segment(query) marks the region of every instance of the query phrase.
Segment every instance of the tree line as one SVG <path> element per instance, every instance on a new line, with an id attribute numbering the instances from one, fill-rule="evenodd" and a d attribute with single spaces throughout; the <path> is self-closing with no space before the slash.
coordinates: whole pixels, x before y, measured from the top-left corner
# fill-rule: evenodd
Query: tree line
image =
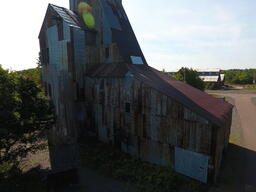
<path id="1" fill-rule="evenodd" d="M 225 74 L 225 79 L 226 83 L 231 84 L 251 84 L 256 83 L 256 69 L 232 69 L 228 70 L 222 70 L 221 73 Z"/>

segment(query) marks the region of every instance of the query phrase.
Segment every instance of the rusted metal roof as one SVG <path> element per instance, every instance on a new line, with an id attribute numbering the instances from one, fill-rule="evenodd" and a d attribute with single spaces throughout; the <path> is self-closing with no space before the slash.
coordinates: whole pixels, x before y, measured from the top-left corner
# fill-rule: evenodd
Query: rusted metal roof
<path id="1" fill-rule="evenodd" d="M 232 111 L 233 106 L 227 102 L 219 100 L 213 97 L 206 93 L 175 79 L 166 74 L 155 69 L 151 67 L 143 65 L 128 65 L 130 70 L 136 78 L 142 81 L 146 84 L 179 102 L 183 104 L 190 109 L 197 112 L 199 114 L 204 117 L 208 120 L 220 126 L 226 123 L 226 120 L 230 119 L 230 114 Z"/>
<path id="2" fill-rule="evenodd" d="M 184 105 L 191 110 L 196 112 L 203 117 L 219 126 L 224 125 L 229 118 L 232 111 L 233 106 L 226 102 L 215 98 L 206 93 L 184 83 L 173 78 L 166 74 L 146 65 L 136 65 L 130 64 L 117 63 L 113 64 L 104 64 L 96 66 L 89 71 L 88 75 L 92 77 L 124 77 L 129 71 L 133 74 L 135 78 L 141 81 L 152 88 L 153 88 L 177 101 Z"/>

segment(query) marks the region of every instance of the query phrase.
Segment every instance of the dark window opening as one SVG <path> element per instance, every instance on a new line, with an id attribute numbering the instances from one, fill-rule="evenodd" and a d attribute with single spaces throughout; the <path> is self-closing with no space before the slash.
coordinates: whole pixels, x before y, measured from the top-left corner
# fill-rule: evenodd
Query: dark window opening
<path id="1" fill-rule="evenodd" d="M 106 49 L 105 47 L 105 57 L 106 59 L 109 58 L 110 54 L 110 51 L 108 46 Z"/>
<path id="2" fill-rule="evenodd" d="M 130 103 L 126 103 L 125 106 L 125 111 L 128 113 L 130 113 Z"/>
<path id="3" fill-rule="evenodd" d="M 143 118 L 143 138 L 147 138 L 147 131 L 146 120 L 146 116 L 144 113 Z"/>
<path id="4" fill-rule="evenodd" d="M 79 89 L 79 85 L 80 84 L 76 83 L 76 91 L 75 100 L 78 101 L 79 100 L 79 96 L 80 90 Z"/>
<path id="5" fill-rule="evenodd" d="M 80 88 L 80 96 L 79 100 L 84 101 L 85 99 L 85 89 L 84 88 Z"/>
<path id="6" fill-rule="evenodd" d="M 49 64 L 49 48 L 43 48 L 42 50 L 41 48 L 40 57 L 40 61 L 42 65 L 46 65 Z"/>
<path id="7" fill-rule="evenodd" d="M 49 97 L 52 97 L 52 93 L 51 84 L 48 84 L 48 89 Z"/>
<path id="8" fill-rule="evenodd" d="M 95 46 L 96 44 L 96 33 L 94 32 L 88 32 L 90 31 L 86 32 L 85 36 L 86 34 L 86 44 L 90 46 Z"/>
<path id="9" fill-rule="evenodd" d="M 47 84 L 48 83 L 44 82 L 44 86 L 45 96 L 48 96 L 48 89 Z"/>
<path id="10" fill-rule="evenodd" d="M 63 22 L 62 21 L 58 21 L 57 27 L 58 33 L 58 40 L 60 41 L 64 39 L 63 26 Z"/>
<path id="11" fill-rule="evenodd" d="M 45 52 L 46 56 L 45 55 L 46 58 L 46 64 L 50 63 L 49 62 L 49 48 L 46 48 L 46 54 Z"/>
<path id="12" fill-rule="evenodd" d="M 103 91 L 104 89 L 104 80 L 101 80 L 100 85 L 100 90 Z"/>
<path id="13" fill-rule="evenodd" d="M 85 99 L 85 89 L 82 87 L 81 89 L 78 82 L 77 84 L 76 82 L 75 87 L 75 93 L 74 100 L 77 101 L 84 101 Z"/>

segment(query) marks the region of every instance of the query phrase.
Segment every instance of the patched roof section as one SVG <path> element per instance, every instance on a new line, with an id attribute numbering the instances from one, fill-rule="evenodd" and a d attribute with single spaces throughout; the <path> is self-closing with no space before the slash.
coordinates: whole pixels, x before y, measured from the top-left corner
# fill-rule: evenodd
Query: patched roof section
<path id="1" fill-rule="evenodd" d="M 166 74 L 148 66 L 130 65 L 129 64 L 129 68 L 134 75 L 134 77 L 142 81 L 149 86 L 163 93 L 177 101 L 181 103 L 190 109 L 196 112 L 203 117 L 219 126 L 223 126 L 230 117 L 232 110 L 233 106 L 226 102 L 215 98 L 206 93 L 199 90 L 184 83 L 173 78 Z"/>

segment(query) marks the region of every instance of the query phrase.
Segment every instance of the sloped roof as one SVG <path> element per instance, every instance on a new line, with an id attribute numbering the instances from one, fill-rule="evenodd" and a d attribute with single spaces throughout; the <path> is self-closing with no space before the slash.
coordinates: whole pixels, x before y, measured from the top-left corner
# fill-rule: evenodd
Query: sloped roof
<path id="1" fill-rule="evenodd" d="M 224 101 L 215 98 L 206 93 L 184 83 L 173 78 L 168 75 L 153 68 L 148 66 L 133 65 L 129 65 L 130 70 L 134 74 L 136 78 L 142 81 L 146 84 L 179 102 L 183 104 L 193 111 L 197 111 L 196 112 L 210 121 L 220 126 L 222 126 L 226 121 L 228 119 L 233 107 L 232 105 Z"/>
<path id="2" fill-rule="evenodd" d="M 70 25 L 72 25 L 72 26 L 80 28 L 81 26 L 81 24 L 78 17 L 75 13 L 70 10 L 63 7 L 61 7 L 51 4 L 49 4 L 49 7 L 53 8 L 54 11 L 66 22 Z"/>
<path id="3" fill-rule="evenodd" d="M 114 64 L 107 64 L 95 67 L 96 68 L 90 71 L 90 77 L 123 77 L 129 72 L 131 72 L 135 78 L 141 81 L 147 85 L 172 98 L 203 117 L 219 126 L 224 125 L 229 118 L 232 111 L 233 106 L 226 102 L 215 98 L 206 93 L 173 78 L 166 74 L 146 65 L 141 65 L 123 64 L 118 63 Z"/>
<path id="4" fill-rule="evenodd" d="M 41 34 L 45 24 L 47 16 L 47 14 L 52 13 L 53 13 L 54 16 L 56 16 L 56 18 L 60 18 L 64 21 L 70 26 L 78 28 L 89 31 L 95 31 L 95 29 L 91 29 L 87 27 L 78 15 L 72 11 L 66 8 L 51 4 L 49 4 L 47 10 L 42 27 L 41 28 L 39 35 Z"/>
<path id="5" fill-rule="evenodd" d="M 108 21 L 111 25 L 110 25 L 112 32 L 112 36 L 115 43 L 116 41 L 118 48 L 119 46 L 120 54 L 126 63 L 132 63 L 131 56 L 140 56 L 143 61 L 143 63 L 147 65 L 147 63 L 139 44 L 125 12 L 122 6 L 117 8 L 116 5 L 109 2 L 102 1 L 103 6 L 106 10 L 104 13 Z M 84 29 L 85 30 L 96 31 L 93 29 L 89 29 L 81 20 L 79 16 L 71 10 L 51 4 L 50 3 L 47 10 L 54 10 L 56 14 L 71 26 Z"/>

